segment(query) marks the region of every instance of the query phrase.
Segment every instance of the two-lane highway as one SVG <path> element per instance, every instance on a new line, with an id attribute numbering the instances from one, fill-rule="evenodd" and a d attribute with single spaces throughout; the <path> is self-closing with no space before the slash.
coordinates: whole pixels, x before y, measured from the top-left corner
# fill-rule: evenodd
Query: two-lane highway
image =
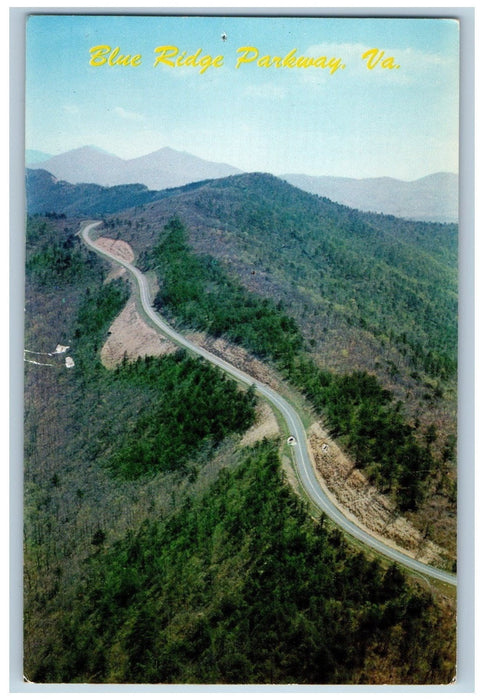
<path id="1" fill-rule="evenodd" d="M 101 222 L 93 222 L 83 226 L 79 233 L 86 245 L 97 253 L 124 267 L 136 280 L 139 288 L 141 303 L 145 312 L 155 326 L 162 334 L 221 368 L 232 377 L 249 386 L 253 385 L 258 393 L 269 401 L 283 416 L 288 428 L 288 432 L 297 439 L 293 447 L 296 465 L 303 488 L 312 502 L 345 531 L 361 542 L 394 561 L 425 576 L 437 579 L 453 586 L 456 585 L 456 575 L 418 561 L 361 529 L 358 525 L 347 518 L 328 497 L 322 488 L 315 475 L 309 455 L 305 430 L 299 416 L 291 404 L 271 388 L 208 351 L 191 342 L 175 330 L 152 308 L 148 282 L 142 272 L 133 265 L 102 249 L 90 237 L 91 231 Z"/>

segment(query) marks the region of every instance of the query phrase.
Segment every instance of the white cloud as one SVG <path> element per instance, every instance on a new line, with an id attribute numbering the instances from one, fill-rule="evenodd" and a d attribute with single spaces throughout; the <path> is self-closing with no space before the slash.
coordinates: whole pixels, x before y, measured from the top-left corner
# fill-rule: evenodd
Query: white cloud
<path id="1" fill-rule="evenodd" d="M 144 121 L 144 116 L 141 114 L 135 112 L 129 111 L 119 106 L 115 106 L 113 112 L 119 117 L 125 120 L 139 122 Z"/>
<path id="2" fill-rule="evenodd" d="M 268 83 L 258 84 L 260 85 L 252 84 L 248 85 L 244 90 L 244 96 L 251 97 L 258 97 L 272 99 L 282 99 L 287 95 L 286 90 L 280 86 Z"/>
<path id="3" fill-rule="evenodd" d="M 75 115 L 80 113 L 79 109 L 76 105 L 70 104 L 64 104 L 62 108 L 64 112 L 71 115 Z"/>

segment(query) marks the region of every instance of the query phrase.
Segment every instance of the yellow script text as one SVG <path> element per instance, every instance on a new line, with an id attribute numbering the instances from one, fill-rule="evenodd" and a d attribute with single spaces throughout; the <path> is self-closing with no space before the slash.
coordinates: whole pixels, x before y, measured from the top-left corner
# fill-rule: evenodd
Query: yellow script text
<path id="1" fill-rule="evenodd" d="M 373 70 L 376 66 L 380 65 L 381 68 L 391 70 L 400 68 L 400 65 L 395 63 L 395 58 L 391 56 L 384 58 L 385 54 L 384 51 L 377 48 L 373 48 L 366 51 L 361 57 L 366 63 L 368 69 Z"/>
<path id="2" fill-rule="evenodd" d="M 240 68 L 242 65 L 256 62 L 256 65 L 261 68 L 268 68 L 272 67 L 279 68 L 307 68 L 312 67 L 324 69 L 328 69 L 332 75 L 339 69 L 344 69 L 345 65 L 340 58 L 322 56 L 316 57 L 297 56 L 297 49 L 293 49 L 283 57 L 277 56 L 264 55 L 259 58 L 259 51 L 256 47 L 250 46 L 240 47 L 236 52 L 240 55 L 236 62 L 236 69 Z"/>
<path id="3" fill-rule="evenodd" d="M 90 63 L 91 66 L 101 66 L 107 63 L 110 66 L 120 65 L 125 66 L 139 66 L 142 58 L 140 54 L 132 55 L 128 54 L 124 55 L 120 53 L 120 48 L 118 47 L 111 49 L 111 47 L 107 45 L 98 45 L 90 49 L 91 56 Z"/>
<path id="4" fill-rule="evenodd" d="M 219 55 L 215 57 L 208 55 L 202 55 L 202 49 L 200 48 L 193 54 L 187 56 L 187 50 L 180 53 L 178 47 L 166 45 L 153 49 L 157 55 L 154 63 L 154 67 L 160 64 L 166 65 L 172 67 L 177 67 L 188 66 L 200 68 L 199 73 L 203 74 L 211 67 L 217 68 L 223 66 L 223 56 Z"/>

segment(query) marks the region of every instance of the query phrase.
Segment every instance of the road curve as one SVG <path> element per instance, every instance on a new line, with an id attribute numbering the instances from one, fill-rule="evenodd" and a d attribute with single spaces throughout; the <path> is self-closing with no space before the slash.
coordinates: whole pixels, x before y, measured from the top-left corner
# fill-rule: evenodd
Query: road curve
<path id="1" fill-rule="evenodd" d="M 102 222 L 92 222 L 82 226 L 79 233 L 85 244 L 92 250 L 124 267 L 137 280 L 142 305 L 145 312 L 152 322 L 164 335 L 221 368 L 232 377 L 249 386 L 253 385 L 259 394 L 263 396 L 283 415 L 290 433 L 297 439 L 293 447 L 295 459 L 301 482 L 307 495 L 315 505 L 327 514 L 329 518 L 349 534 L 381 554 L 422 575 L 442 581 L 456 587 L 457 579 L 454 574 L 420 562 L 394 548 L 363 530 L 344 515 L 325 493 L 315 475 L 308 451 L 306 434 L 301 419 L 291 404 L 271 388 L 208 351 L 191 342 L 175 330 L 152 308 L 148 283 L 142 272 L 133 265 L 98 247 L 90 238 L 90 232 Z"/>

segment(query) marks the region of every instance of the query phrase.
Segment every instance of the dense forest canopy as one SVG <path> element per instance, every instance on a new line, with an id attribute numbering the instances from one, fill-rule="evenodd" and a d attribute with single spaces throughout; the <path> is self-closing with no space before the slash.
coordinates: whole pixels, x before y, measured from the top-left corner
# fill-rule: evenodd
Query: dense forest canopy
<path id="1" fill-rule="evenodd" d="M 135 531 L 129 530 L 108 549 L 98 535 L 74 593 L 71 610 L 58 624 L 58 636 L 44 643 L 33 674 L 37 680 L 62 682 L 167 683 L 301 684 L 362 683 L 391 676 L 398 683 L 450 682 L 453 670 L 442 655 L 440 635 L 448 624 L 428 594 L 410 586 L 395 565 L 386 569 L 349 549 L 339 534 L 322 519 L 317 526 L 309 519 L 301 503 L 282 482 L 277 453 L 270 444 L 262 444 L 248 454 L 234 471 L 223 470 L 209 491 L 197 499 L 187 498 L 180 510 L 167 518 L 151 517 Z"/>
<path id="2" fill-rule="evenodd" d="M 128 300 L 129 288 L 123 278 L 109 279 L 107 265 L 81 245 L 74 222 L 52 215 L 30 219 L 27 227 L 26 346 L 37 353 L 49 353 L 59 341 L 67 345 L 76 365 L 68 370 L 61 358 L 51 358 L 45 367 L 25 363 L 25 674 L 33 682 L 236 683 L 449 683 L 454 675 L 454 620 L 451 602 L 405 577 L 401 571 L 353 549 L 325 517 L 316 523 L 282 476 L 279 443 L 264 442 L 241 451 L 238 437 L 254 421 L 255 396 L 206 364 L 183 353 L 123 363 L 113 372 L 103 367 L 98 356 L 111 322 Z M 230 338 L 273 366 L 306 396 L 374 481 L 393 492 L 403 510 L 417 507 L 441 468 L 435 456 L 436 429 L 417 434 L 390 391 L 368 372 L 335 373 L 321 367 L 312 356 L 312 344 L 285 302 L 247 288 L 227 265 L 193 244 L 193 207 L 187 225 L 170 216 L 155 236 L 144 208 L 116 230 L 140 237 L 140 265 L 157 271 L 160 289 L 155 303 L 180 323 Z M 301 252 L 292 262 L 316 295 L 338 269 L 313 286 L 310 260 L 316 244 L 301 209 L 321 227 L 321 200 L 310 196 L 302 208 L 293 187 L 284 191 L 287 214 L 273 207 L 264 213 L 252 190 L 255 180 L 263 201 L 279 202 L 279 184 L 264 175 L 181 189 L 162 201 L 179 198 L 180 214 L 195 203 L 200 215 L 249 217 L 244 225 L 262 235 L 259 256 L 275 275 L 280 261 L 262 243 L 280 231 L 279 250 L 284 251 L 286 238 Z M 412 334 L 400 343 L 410 352 L 414 339 L 424 342 L 419 367 L 447 382 L 453 373 L 451 325 L 422 334 L 422 309 L 435 281 L 431 273 L 429 285 L 417 297 Z M 427 251 L 412 273 L 419 274 L 433 259 L 443 276 L 443 298 L 452 286 L 452 246 L 440 251 L 428 241 L 423 228 L 409 224 L 396 249 L 407 266 L 394 296 L 411 280 L 413 245 Z M 392 264 L 388 234 L 399 240 L 406 226 L 396 220 L 381 236 L 381 271 Z M 379 217 L 352 221 L 348 210 L 348 235 L 378 237 Z M 329 247 L 338 237 L 338 206 L 324 201 Z M 362 245 L 346 288 L 351 291 L 364 262 L 373 242 Z M 344 317 L 350 304 L 343 293 L 331 302 Z M 381 334 L 390 320 L 385 311 L 375 321 Z M 430 351 L 437 358 L 430 369 L 423 366 Z M 347 266 L 351 244 L 344 255 L 335 265 Z M 440 228 L 442 237 L 453 235 L 449 227 Z M 448 299 L 436 304 L 443 314 Z M 249 192 L 253 208 L 244 207 Z M 412 314 L 402 315 L 404 328 Z M 282 266 L 291 262 L 283 253 Z"/>
<path id="3" fill-rule="evenodd" d="M 282 292 L 290 279 L 305 293 L 306 303 L 317 303 L 320 316 L 335 314 L 351 325 L 355 324 L 379 340 L 390 339 L 409 359 L 415 371 L 423 371 L 435 377 L 448 378 L 455 374 L 457 351 L 457 225 L 407 221 L 388 216 L 364 213 L 304 192 L 272 176 L 264 174 L 251 174 L 231 177 L 165 192 L 163 197 L 149 205 L 129 211 L 129 226 L 123 225 L 123 216 L 110 219 L 136 247 L 156 244 L 156 230 L 153 225 L 168 221 L 174 212 L 189 226 L 195 246 L 229 259 L 236 266 L 245 262 L 271 278 L 274 285 Z"/>
<path id="4" fill-rule="evenodd" d="M 161 288 L 155 299 L 155 306 L 163 312 L 169 312 L 189 327 L 204 330 L 215 336 L 224 335 L 262 358 L 272 360 L 280 371 L 311 400 L 317 411 L 323 414 L 335 436 L 341 436 L 356 460 L 356 465 L 366 470 L 371 479 L 383 490 L 393 489 L 399 508 L 413 511 L 422 501 L 430 475 L 444 468 L 433 457 L 430 447 L 435 438 L 419 442 L 412 427 L 401 414 L 401 406 L 392 399 L 391 393 L 381 387 L 374 376 L 364 372 L 339 375 L 319 369 L 303 349 L 303 337 L 294 320 L 286 314 L 283 305 L 258 297 L 237 283 L 218 261 L 207 255 L 197 256 L 189 247 L 187 230 L 179 219 L 173 219 L 164 228 L 157 243 L 151 251 L 142 255 L 140 261 L 144 268 L 157 270 Z"/>

